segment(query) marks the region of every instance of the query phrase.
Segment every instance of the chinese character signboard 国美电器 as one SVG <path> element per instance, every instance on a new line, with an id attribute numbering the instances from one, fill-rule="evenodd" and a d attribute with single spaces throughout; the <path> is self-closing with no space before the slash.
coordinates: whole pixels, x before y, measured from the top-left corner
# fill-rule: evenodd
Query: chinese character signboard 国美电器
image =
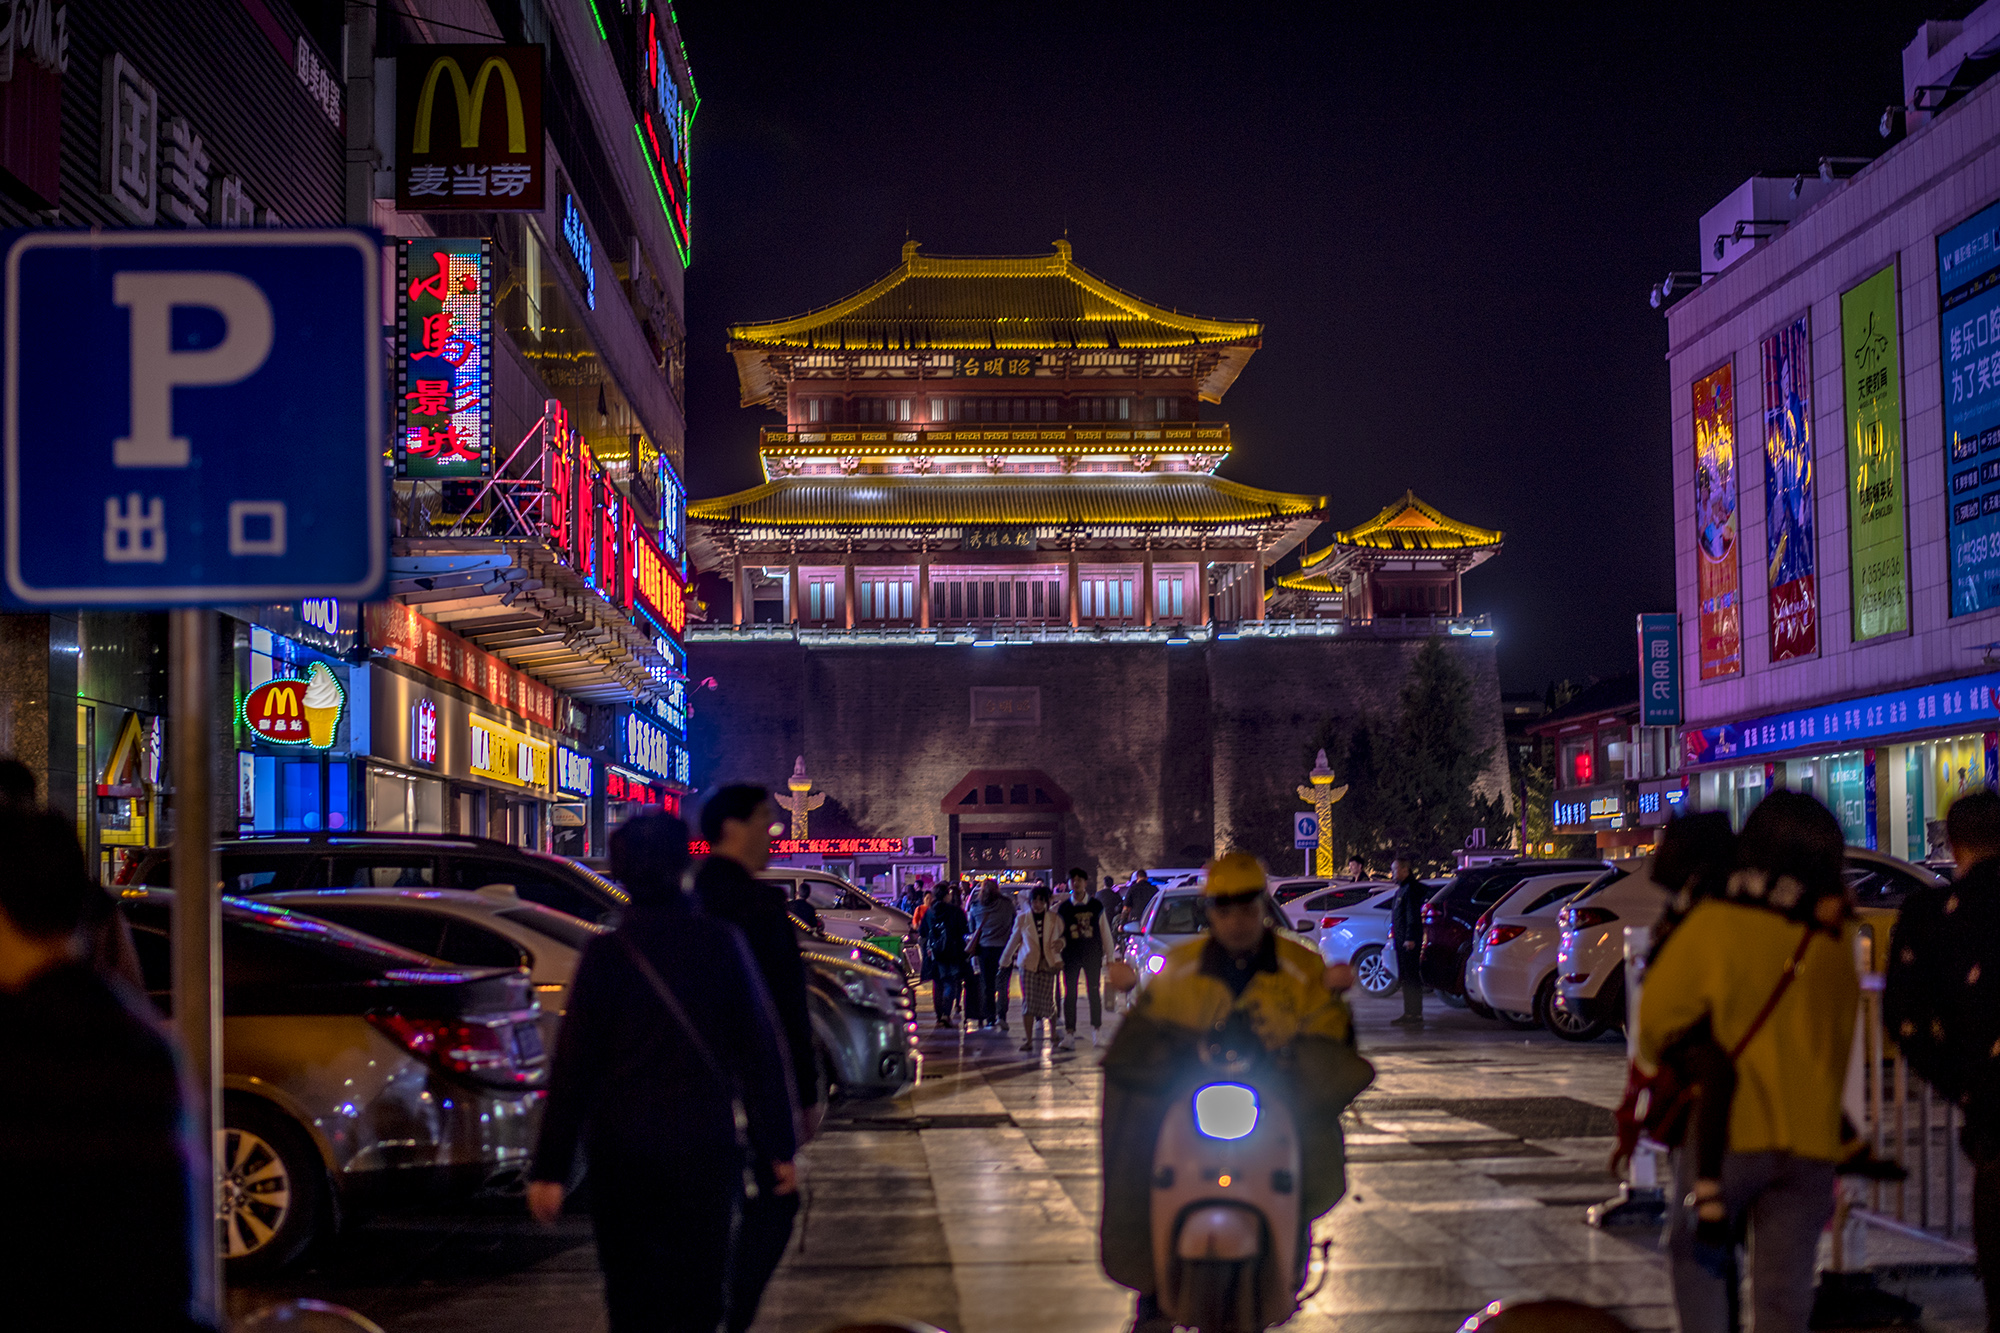
<path id="1" fill-rule="evenodd" d="M 1699 615 L 1699 675 L 1702 680 L 1737 674 L 1741 669 L 1741 595 L 1739 569 L 1735 429 L 1732 366 L 1727 363 L 1693 383 L 1695 529 Z"/>
<path id="2" fill-rule="evenodd" d="M 2000 604 L 2000 204 L 1994 204 L 1938 237 L 1939 332 L 1949 540 L 1948 545 L 1952 616 L 1972 614 Z"/>
<path id="3" fill-rule="evenodd" d="M 1814 534 L 1814 441 L 1811 427 L 1812 393 L 1808 318 L 1802 315 L 1763 340 L 1762 353 L 1765 460 L 1765 523 L 1767 566 L 1769 658 L 1773 663 L 1817 654 L 1817 599 Z"/>
<path id="4" fill-rule="evenodd" d="M 1677 725 L 1681 720 L 1679 677 L 1679 616 L 1673 613 L 1644 613 L 1638 616 L 1641 705 L 1640 725 Z"/>
<path id="5" fill-rule="evenodd" d="M 1847 475 L 1853 616 L 1852 637 L 1856 642 L 1908 630 L 1897 272 L 1893 263 L 1841 296 L 1841 340 L 1847 415 Z"/>
<path id="6" fill-rule="evenodd" d="M 492 305 L 490 242 L 485 241 L 424 238 L 398 241 L 397 339 L 398 393 L 394 458 L 399 478 L 478 478 L 491 473 Z"/>
<path id="7" fill-rule="evenodd" d="M 363 231 L 70 231 L 16 232 L 7 245 L 5 273 L 5 550 L 7 592 L 36 606 L 151 606 L 289 603 L 312 597 L 369 598 L 386 574 L 388 544 L 381 472 L 380 250 Z M 88 387 L 81 387 L 79 356 L 92 359 Z"/>
<path id="8" fill-rule="evenodd" d="M 539 45 L 404 45 L 397 50 L 397 135 L 394 162 L 397 210 L 405 212 L 539 212 L 544 208 L 546 160 L 542 118 L 543 47 Z"/>

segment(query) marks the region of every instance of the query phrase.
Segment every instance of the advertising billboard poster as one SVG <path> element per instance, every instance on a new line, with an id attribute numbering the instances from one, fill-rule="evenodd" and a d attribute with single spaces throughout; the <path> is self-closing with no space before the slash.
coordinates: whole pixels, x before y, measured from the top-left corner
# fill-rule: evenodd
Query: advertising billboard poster
<path id="1" fill-rule="evenodd" d="M 396 208 L 405 212 L 540 212 L 544 208 L 546 164 L 542 115 L 543 46 L 537 45 L 403 45 L 397 49 Z"/>
<path id="2" fill-rule="evenodd" d="M 1817 654 L 1818 613 L 1814 535 L 1814 445 L 1811 426 L 1812 398 L 1808 317 L 1802 316 L 1764 339 L 1762 347 L 1766 481 L 1765 496 L 1769 652 L 1773 663 Z"/>
<path id="3" fill-rule="evenodd" d="M 1732 365 L 1727 363 L 1693 384 L 1697 581 L 1699 605 L 1699 673 L 1702 680 L 1737 674 L 1741 669 L 1741 595 L 1738 548 L 1737 488 Z"/>
<path id="4" fill-rule="evenodd" d="M 1938 237 L 1939 326 L 1944 436 L 1946 443 L 1951 613 L 1954 617 L 2000 606 L 2000 202 Z"/>
<path id="5" fill-rule="evenodd" d="M 1847 453 L 1850 557 L 1853 600 L 1853 640 L 1860 641 L 1908 630 L 1903 449 L 1900 392 L 1900 341 L 1898 317 L 1897 266 L 1893 263 L 1841 296 L 1843 379 L 1847 408 Z"/>
<path id="6" fill-rule="evenodd" d="M 394 454 L 398 478 L 478 478 L 492 473 L 491 410 L 492 386 L 491 354 L 493 328 L 490 242 L 480 239 L 419 238 L 398 241 L 397 310 L 398 412 Z"/>

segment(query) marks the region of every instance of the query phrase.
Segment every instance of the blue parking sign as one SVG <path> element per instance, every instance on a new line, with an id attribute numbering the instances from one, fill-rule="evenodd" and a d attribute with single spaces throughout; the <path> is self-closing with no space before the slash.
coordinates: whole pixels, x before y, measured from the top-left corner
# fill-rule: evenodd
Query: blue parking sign
<path id="1" fill-rule="evenodd" d="M 4 351 L 5 584 L 12 601 L 39 606 L 163 606 L 376 596 L 386 574 L 379 246 L 365 231 L 33 232 L 11 234 L 6 247 Z"/>

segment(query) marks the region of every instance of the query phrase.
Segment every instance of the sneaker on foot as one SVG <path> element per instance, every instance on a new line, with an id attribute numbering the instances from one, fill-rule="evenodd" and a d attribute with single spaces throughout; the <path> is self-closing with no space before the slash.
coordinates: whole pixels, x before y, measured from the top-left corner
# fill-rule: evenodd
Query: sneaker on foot
<path id="1" fill-rule="evenodd" d="M 1075 1034 L 1071 1032 L 1065 1034 L 1057 1045 L 1056 1049 L 1066 1051 L 1075 1049 Z"/>
<path id="2" fill-rule="evenodd" d="M 1023 1052 L 1032 1052 L 1035 1048 L 1036 1044 L 1033 1037 L 1029 1036 L 1019 1045 L 1019 1050 Z"/>
<path id="3" fill-rule="evenodd" d="M 1403 1026 L 1420 1026 L 1424 1021 L 1421 1016 L 1404 1015 L 1391 1020 L 1392 1025 Z"/>

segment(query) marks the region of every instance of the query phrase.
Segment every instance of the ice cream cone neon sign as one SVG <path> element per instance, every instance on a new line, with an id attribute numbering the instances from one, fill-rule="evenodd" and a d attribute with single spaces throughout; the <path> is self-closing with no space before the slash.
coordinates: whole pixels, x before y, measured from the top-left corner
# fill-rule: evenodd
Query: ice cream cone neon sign
<path id="1" fill-rule="evenodd" d="M 324 662 L 311 663 L 305 679 L 274 679 L 253 689 L 244 697 L 240 709 L 240 721 L 260 739 L 279 744 L 303 745 L 324 750 L 333 747 L 345 701 L 344 692 L 333 672 Z"/>

